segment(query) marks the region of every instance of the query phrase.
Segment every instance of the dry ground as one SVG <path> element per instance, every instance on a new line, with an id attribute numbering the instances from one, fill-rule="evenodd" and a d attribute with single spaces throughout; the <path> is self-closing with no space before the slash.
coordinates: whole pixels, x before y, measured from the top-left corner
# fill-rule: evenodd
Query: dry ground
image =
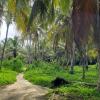
<path id="1" fill-rule="evenodd" d="M 23 78 L 23 74 L 19 74 L 17 77 L 17 81 L 13 84 L 12 85 L 8 85 L 5 87 L 1 87 L 0 90 L 0 100 L 47 100 L 45 97 L 45 96 L 48 92 L 48 89 L 40 86 L 34 85 L 33 85 L 29 82 Z"/>

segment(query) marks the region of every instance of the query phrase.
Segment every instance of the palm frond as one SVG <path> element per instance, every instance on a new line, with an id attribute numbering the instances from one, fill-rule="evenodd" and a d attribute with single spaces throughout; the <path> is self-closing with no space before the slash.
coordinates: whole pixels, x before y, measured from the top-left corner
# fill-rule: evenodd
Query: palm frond
<path id="1" fill-rule="evenodd" d="M 39 13 L 41 17 L 43 17 L 47 11 L 47 8 L 44 1 L 46 0 L 35 0 L 33 4 L 30 16 L 27 28 L 27 30 L 29 30 L 32 23 L 35 18 Z M 46 1 L 46 3 L 47 3 L 47 2 Z"/>
<path id="2" fill-rule="evenodd" d="M 3 8 L 3 4 L 4 6 L 3 0 L 1 0 L 0 3 L 0 26 L 2 22 Z M 4 0 L 4 1 L 5 1 L 6 0 Z"/>

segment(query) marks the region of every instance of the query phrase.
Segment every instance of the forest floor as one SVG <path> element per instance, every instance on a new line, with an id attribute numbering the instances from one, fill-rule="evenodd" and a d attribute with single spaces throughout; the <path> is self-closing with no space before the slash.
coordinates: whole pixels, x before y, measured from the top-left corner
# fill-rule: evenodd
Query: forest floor
<path id="1" fill-rule="evenodd" d="M 23 74 L 19 74 L 17 77 L 17 80 L 14 84 L 8 85 L 4 87 L 0 87 L 0 100 L 45 100 L 46 99 L 45 96 L 48 92 L 48 89 L 47 88 L 35 85 L 33 85 L 29 82 L 23 78 Z"/>

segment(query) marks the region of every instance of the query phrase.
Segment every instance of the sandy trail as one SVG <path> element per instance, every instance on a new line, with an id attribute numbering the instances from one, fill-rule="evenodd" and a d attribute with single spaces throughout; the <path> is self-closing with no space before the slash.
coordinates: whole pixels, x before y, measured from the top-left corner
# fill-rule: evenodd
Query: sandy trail
<path id="1" fill-rule="evenodd" d="M 2 88 L 0 88 L 0 100 L 47 100 L 45 97 L 45 96 L 48 92 L 48 89 L 40 86 L 34 85 L 33 85 L 29 82 L 23 78 L 23 74 L 19 74 L 17 77 L 17 81 L 15 83 L 11 85 L 7 85 L 6 87 Z"/>

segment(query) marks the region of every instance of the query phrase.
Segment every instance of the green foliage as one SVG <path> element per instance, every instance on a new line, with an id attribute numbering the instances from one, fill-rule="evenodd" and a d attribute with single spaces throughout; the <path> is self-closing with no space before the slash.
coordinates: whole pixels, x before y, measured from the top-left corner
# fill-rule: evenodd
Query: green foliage
<path id="1" fill-rule="evenodd" d="M 12 70 L 19 72 L 23 71 L 22 70 L 22 65 L 23 67 L 22 61 L 16 58 L 15 58 L 12 60 L 11 61 Z"/>
<path id="2" fill-rule="evenodd" d="M 10 61 L 8 60 L 4 60 L 2 66 L 3 64 L 4 69 L 5 68 L 7 67 L 9 70 L 11 63 L 10 65 Z"/>
<path id="3" fill-rule="evenodd" d="M 0 71 L 0 85 L 4 85 L 14 83 L 16 81 L 16 77 L 17 73 L 13 71 L 6 69 L 8 70 L 4 70 L 4 69 Z"/>
<path id="4" fill-rule="evenodd" d="M 48 63 L 48 62 L 37 60 L 39 61 L 33 61 L 33 62 L 29 67 L 29 69 L 38 68 L 36 67 L 41 68 L 42 68 L 42 69 L 51 71 L 55 69 L 56 70 L 60 70 L 60 68 L 58 64 L 54 62 Z"/>
<path id="5" fill-rule="evenodd" d="M 90 96 L 91 94 L 94 90 L 94 89 L 86 87 L 87 86 L 83 86 L 79 84 L 72 84 L 74 85 L 66 86 L 65 86 L 58 88 L 58 91 L 64 93 L 62 92 L 69 94 L 67 93 L 72 93 L 73 95 L 73 93 L 78 95 L 81 96 L 81 95 L 84 96 Z"/>
<path id="6" fill-rule="evenodd" d="M 47 86 L 51 86 L 50 82 L 58 76 L 58 73 L 65 71 L 60 67 L 59 66 L 58 64 L 51 62 L 53 63 L 49 63 L 41 61 L 34 61 L 30 68 L 29 68 L 27 72 L 25 72 L 25 78 L 34 83 L 40 85 Z"/>
<path id="7" fill-rule="evenodd" d="M 14 71 L 21 72 L 22 70 L 23 63 L 22 62 L 20 59 L 15 58 L 11 60 L 7 60 L 3 61 L 3 65 L 2 66 L 7 69 L 10 69 Z"/>
<path id="8" fill-rule="evenodd" d="M 64 14 L 66 15 L 66 14 L 69 10 L 70 6 L 70 2 L 73 2 L 69 0 L 60 0 L 60 6 Z"/>
<path id="9" fill-rule="evenodd" d="M 66 79 L 67 80 L 72 81 L 85 82 L 92 83 L 96 83 L 97 81 L 98 76 L 97 73 L 96 65 L 93 65 L 89 66 L 89 71 L 86 72 L 86 79 L 84 80 L 82 80 L 82 67 L 80 66 L 75 66 L 75 74 L 73 75 L 68 73 L 70 72 L 67 70 L 65 70 L 57 64 L 55 63 L 49 63 L 41 61 L 36 61 L 34 62 L 33 63 L 33 64 L 29 66 L 28 70 L 25 72 L 25 78 L 30 81 L 36 84 L 48 86 L 50 87 L 50 82 L 57 77 L 61 77 Z"/>
<path id="10" fill-rule="evenodd" d="M 74 98 L 72 99 L 79 100 L 89 100 L 89 98 L 91 98 L 90 100 L 98 100 L 100 99 L 100 95 L 98 91 L 97 93 L 97 89 L 96 91 L 95 88 L 91 87 L 89 87 L 81 83 L 81 82 L 85 82 L 93 84 L 93 83 L 96 84 L 97 82 L 97 72 L 96 65 L 90 65 L 89 67 L 89 71 L 86 72 L 86 79 L 84 80 L 82 80 L 82 67 L 80 66 L 75 66 L 75 73 L 73 75 L 69 74 L 68 68 L 67 70 L 65 70 L 59 66 L 57 66 L 59 65 L 54 63 L 50 63 L 39 61 L 37 61 L 33 63 L 34 67 L 30 67 L 32 68 L 30 69 L 25 72 L 25 76 L 24 77 L 28 80 L 34 84 L 36 84 L 44 86 L 51 87 L 51 81 L 55 79 L 57 77 L 61 77 L 69 81 L 76 81 L 76 83 L 71 84 L 63 86 L 60 87 L 53 90 L 52 91 L 53 93 L 64 94 L 65 94 L 65 99 L 62 100 L 66 100 L 66 98 L 71 96 L 72 97 Z M 52 93 L 51 94 L 52 96 Z M 93 98 L 95 99 L 92 99 Z"/>
<path id="11" fill-rule="evenodd" d="M 67 86 L 63 86 L 52 91 L 55 92 L 56 92 L 60 94 L 65 94 L 65 96 L 68 96 L 66 97 L 71 96 L 74 98 L 76 98 L 79 100 L 79 98 L 82 98 L 82 100 L 98 100 L 100 99 L 100 95 L 98 91 L 94 88 L 90 88 L 86 86 L 78 84 L 75 83 L 75 84 Z M 94 98 L 95 98 L 95 99 L 91 99 Z M 96 98 L 97 98 L 98 99 L 96 99 Z M 75 100 L 76 100 L 77 99 L 75 99 Z"/>

